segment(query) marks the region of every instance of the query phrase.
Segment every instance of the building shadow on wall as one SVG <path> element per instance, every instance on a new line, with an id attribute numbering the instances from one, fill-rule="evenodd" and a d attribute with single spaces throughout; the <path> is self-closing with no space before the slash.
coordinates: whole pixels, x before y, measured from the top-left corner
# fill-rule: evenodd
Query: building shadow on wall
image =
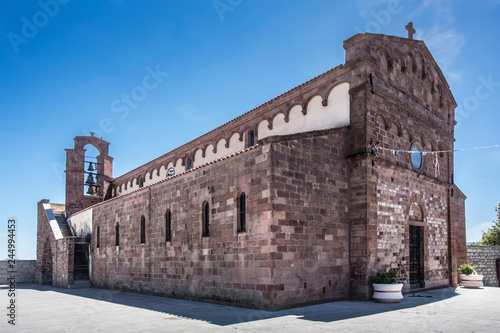
<path id="1" fill-rule="evenodd" d="M 30 289 L 45 292 L 43 291 L 57 292 L 88 299 L 153 311 L 188 319 L 203 321 L 220 326 L 224 326 L 290 316 L 303 320 L 319 322 L 332 322 L 379 314 L 381 313 L 414 308 L 442 301 L 459 295 L 454 288 L 445 288 L 405 296 L 404 300 L 399 303 L 385 304 L 372 301 L 343 301 L 327 303 L 271 312 L 209 303 L 192 301 L 120 291 L 94 288 L 76 289 L 64 289 L 51 286 L 30 284 L 18 286 L 18 289 Z"/>

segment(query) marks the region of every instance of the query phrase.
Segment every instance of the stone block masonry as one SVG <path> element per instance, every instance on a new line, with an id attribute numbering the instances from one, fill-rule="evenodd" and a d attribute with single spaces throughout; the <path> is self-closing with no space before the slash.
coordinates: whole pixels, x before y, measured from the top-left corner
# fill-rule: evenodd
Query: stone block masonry
<path id="1" fill-rule="evenodd" d="M 345 164 L 344 144 L 347 128 L 270 138 L 260 143 L 258 147 L 244 153 L 165 182 L 98 205 L 93 208 L 93 229 L 100 228 L 99 248 L 94 240 L 92 283 L 99 287 L 140 291 L 177 297 L 229 303 L 271 310 L 306 304 L 349 298 L 348 183 Z M 247 232 L 237 233 L 237 196 L 245 191 L 247 199 Z M 206 200 L 210 206 L 210 237 L 202 237 L 202 205 Z M 171 210 L 172 226 L 172 240 L 166 241 L 165 212 Z M 142 215 L 146 221 L 146 241 L 141 245 L 140 222 Z M 116 246 L 116 225 L 120 230 L 119 246 Z"/>
<path id="2" fill-rule="evenodd" d="M 215 163 L 163 182 L 105 202 L 93 207 L 92 284 L 99 287 L 130 290 L 192 299 L 240 304 L 244 306 L 270 309 L 275 308 L 270 298 L 265 296 L 282 289 L 284 285 L 274 283 L 272 259 L 277 255 L 278 247 L 274 242 L 276 232 L 272 226 L 271 171 L 269 145 L 260 146 L 226 160 Z M 247 232 L 237 233 L 236 226 L 237 196 L 244 191 L 247 198 Z M 209 237 L 202 237 L 202 208 L 204 201 L 209 203 Z M 168 209 L 171 213 L 171 240 L 167 242 L 165 216 Z M 140 222 L 143 216 L 145 221 L 145 240 L 142 244 Z M 116 246 L 116 228 L 119 224 L 119 246 Z M 98 228 L 100 239 L 96 240 Z"/>
<path id="3" fill-rule="evenodd" d="M 107 154 L 108 143 L 92 136 L 75 138 L 75 149 L 68 150 L 66 212 L 74 236 L 55 239 L 48 231 L 43 210 L 39 213 L 37 282 L 72 285 L 74 267 L 82 252 L 75 236 L 91 236 L 90 275 L 93 286 L 272 310 L 343 299 L 370 299 L 372 294 L 370 278 L 379 272 L 396 269 L 405 291 L 456 285 L 458 264 L 466 260 L 464 195 L 453 182 L 454 109 L 456 104 L 446 81 L 423 41 L 375 34 L 358 34 L 344 42 L 346 62 L 302 84 L 184 145 L 117 178 L 111 178 L 111 158 Z M 83 193 L 83 146 L 88 143 L 95 145 L 109 163 L 107 179 L 99 196 L 90 197 L 97 202 L 85 202 Z M 409 155 L 410 151 L 419 151 L 420 155 Z"/>
<path id="4" fill-rule="evenodd" d="M 264 294 L 273 299 L 279 309 L 293 305 L 344 299 L 349 298 L 349 250 L 348 183 L 345 153 L 345 145 L 348 132 L 346 128 L 279 137 L 270 138 L 273 170 L 271 192 L 274 213 L 271 228 L 274 233 L 273 245 L 277 251 L 269 265 L 273 268 L 271 272 L 276 284 L 284 288 Z"/>
<path id="5" fill-rule="evenodd" d="M 500 246 L 490 246 L 468 245 L 467 248 L 468 263 L 473 266 L 477 266 L 475 270 L 479 274 L 484 275 L 484 279 L 483 282 L 485 286 L 500 287 L 497 272 L 496 260 L 500 258 Z"/>
<path id="6" fill-rule="evenodd" d="M 16 260 L 15 265 L 16 275 L 15 273 L 16 278 L 15 283 L 34 283 L 35 281 L 36 264 L 36 260 Z M 10 275 L 9 270 L 8 261 L 0 261 L 0 284 L 7 284 L 7 280 Z"/>

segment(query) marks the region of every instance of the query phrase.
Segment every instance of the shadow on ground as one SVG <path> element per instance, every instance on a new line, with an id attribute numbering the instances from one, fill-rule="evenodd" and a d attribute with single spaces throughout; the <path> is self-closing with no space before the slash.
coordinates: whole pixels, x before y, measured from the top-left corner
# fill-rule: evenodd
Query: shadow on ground
<path id="1" fill-rule="evenodd" d="M 418 307 L 425 305 L 442 301 L 459 295 L 454 288 L 446 288 L 409 295 L 405 295 L 404 299 L 400 303 L 386 304 L 370 301 L 342 301 L 272 312 L 207 303 L 191 301 L 120 291 L 92 288 L 80 289 L 65 289 L 49 286 L 29 284 L 16 286 L 17 288 L 42 292 L 51 292 L 62 293 L 91 300 L 114 303 L 120 305 L 164 313 L 170 315 L 169 319 L 182 318 L 203 321 L 217 325 L 224 326 L 241 323 L 245 323 L 267 319 L 291 316 L 300 319 L 321 322 L 331 322 L 367 316 L 386 312 L 410 309 L 416 312 Z M 3 285 L 0 289 L 7 289 Z"/>

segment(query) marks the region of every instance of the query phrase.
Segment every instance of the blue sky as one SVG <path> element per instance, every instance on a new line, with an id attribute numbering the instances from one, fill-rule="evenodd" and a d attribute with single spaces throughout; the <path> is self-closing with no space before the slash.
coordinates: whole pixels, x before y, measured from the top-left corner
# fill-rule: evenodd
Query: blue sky
<path id="1" fill-rule="evenodd" d="M 36 202 L 45 198 L 57 203 L 64 203 L 64 180 L 65 148 L 73 148 L 73 137 L 94 131 L 110 143 L 110 155 L 114 157 L 114 176 L 118 176 L 177 147 L 288 90 L 344 62 L 343 41 L 359 32 L 373 32 L 406 37 L 405 25 L 412 20 L 417 31 L 415 38 L 424 40 L 446 77 L 459 106 L 457 110 L 456 149 L 500 144 L 498 125 L 500 121 L 500 69 L 498 65 L 500 1 L 406 1 L 246 0 L 96 1 L 58 0 L 27 1 L 7 0 L 0 4 L 0 137 L 2 142 L 0 206 L 0 258 L 6 258 L 7 219 L 14 217 L 17 221 L 17 258 L 33 260 L 36 256 Z M 455 153 L 455 181 L 467 196 L 466 207 L 468 241 L 478 240 L 496 216 L 494 209 L 500 201 L 499 187 L 500 148 L 459 152 Z M 127 104 L 122 97 L 133 93 L 137 99 Z M 156 72 L 156 80 L 143 81 L 150 72 Z"/>

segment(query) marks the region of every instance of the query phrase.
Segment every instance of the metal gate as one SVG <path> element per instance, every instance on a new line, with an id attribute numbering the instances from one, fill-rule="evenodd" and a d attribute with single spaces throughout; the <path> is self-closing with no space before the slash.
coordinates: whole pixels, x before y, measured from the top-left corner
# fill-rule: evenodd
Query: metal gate
<path id="1" fill-rule="evenodd" d="M 89 244 L 75 244 L 74 261 L 74 280 L 89 279 Z"/>
<path id="2" fill-rule="evenodd" d="M 410 237 L 409 241 L 410 249 L 410 289 L 416 289 L 424 287 L 422 283 L 423 279 L 423 260 L 422 231 L 423 227 L 414 226 L 410 226 Z"/>

